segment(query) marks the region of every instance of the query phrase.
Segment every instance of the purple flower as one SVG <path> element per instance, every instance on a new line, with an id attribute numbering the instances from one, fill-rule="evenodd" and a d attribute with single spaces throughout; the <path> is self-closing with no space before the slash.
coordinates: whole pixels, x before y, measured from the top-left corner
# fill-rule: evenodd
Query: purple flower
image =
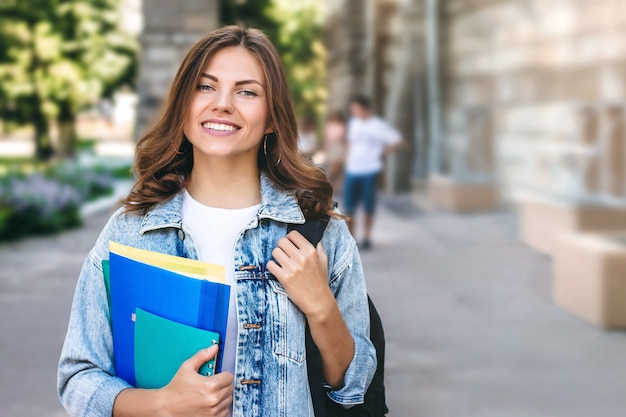
<path id="1" fill-rule="evenodd" d="M 17 211 L 33 210 L 38 215 L 45 218 L 54 214 L 72 207 L 78 207 L 82 201 L 80 194 L 77 190 L 70 186 L 47 178 L 40 174 L 34 174 L 24 178 L 20 178 L 14 177 L 9 180 L 8 186 L 9 190 L 8 197 L 8 203 L 14 207 Z"/>

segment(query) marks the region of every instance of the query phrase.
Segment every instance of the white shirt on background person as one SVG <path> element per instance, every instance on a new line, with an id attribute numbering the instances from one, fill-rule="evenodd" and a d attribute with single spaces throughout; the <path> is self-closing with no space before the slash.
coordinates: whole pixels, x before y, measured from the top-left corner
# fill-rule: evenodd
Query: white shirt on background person
<path id="1" fill-rule="evenodd" d="M 348 174 L 370 174 L 379 172 L 383 166 L 383 162 L 382 157 L 386 147 L 395 145 L 401 141 L 401 133 L 389 124 L 377 116 L 371 116 L 366 119 L 355 117 L 351 118 L 348 124 L 347 133 L 348 148 L 347 152 L 345 169 Z"/>

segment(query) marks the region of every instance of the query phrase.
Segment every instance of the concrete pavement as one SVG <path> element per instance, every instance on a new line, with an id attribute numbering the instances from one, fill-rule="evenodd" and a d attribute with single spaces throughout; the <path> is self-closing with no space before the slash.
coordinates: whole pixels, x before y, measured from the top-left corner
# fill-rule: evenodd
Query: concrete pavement
<path id="1" fill-rule="evenodd" d="M 423 416 L 428 417 L 617 417 L 626 415 L 626 333 L 602 331 L 567 314 L 552 304 L 550 294 L 551 259 L 534 252 L 517 241 L 515 216 L 509 212 L 459 216 L 428 210 L 397 210 L 403 217 L 393 216 L 389 210 L 382 210 L 376 229 L 376 250 L 362 255 L 370 292 L 378 306 L 387 330 L 387 389 L 391 417 Z M 397 200 L 388 205 L 399 206 Z"/>
<path id="2" fill-rule="evenodd" d="M 108 217 L 109 213 L 105 210 L 87 217 L 84 227 L 55 236 L 31 238 L 16 243 L 0 245 L 0 363 L 0 417 L 58 417 L 67 416 L 57 399 L 56 388 L 56 369 L 62 344 L 64 339 L 75 283 L 87 253 Z"/>
<path id="3" fill-rule="evenodd" d="M 434 211 L 405 197 L 382 200 L 374 234 L 374 249 L 362 254 L 369 290 L 384 321 L 387 339 L 387 391 L 391 417 L 621 417 L 626 414 L 626 333 L 601 331 L 559 310 L 550 301 L 550 260 L 517 243 L 515 217 L 507 212 L 457 216 Z M 58 236 L 33 238 L 0 247 L 0 417 L 65 417 L 56 397 L 55 384 L 56 366 L 65 331 L 74 285 L 85 256 L 108 216 L 106 211 L 90 214 L 84 227 Z"/>

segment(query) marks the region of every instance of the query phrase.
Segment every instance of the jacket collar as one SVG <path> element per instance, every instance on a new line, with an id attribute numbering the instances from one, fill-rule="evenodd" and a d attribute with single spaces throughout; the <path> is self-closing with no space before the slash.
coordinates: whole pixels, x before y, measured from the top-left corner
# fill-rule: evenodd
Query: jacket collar
<path id="1" fill-rule="evenodd" d="M 260 177 L 261 189 L 261 203 L 258 210 L 257 219 L 263 218 L 267 218 L 286 223 L 304 223 L 305 219 L 294 193 L 285 191 L 277 188 L 275 184 L 262 172 Z M 182 228 L 182 207 L 184 195 L 184 190 L 181 191 L 168 200 L 156 205 L 147 212 L 143 218 L 141 226 L 140 233 L 143 234 L 148 231 L 169 227 Z"/>

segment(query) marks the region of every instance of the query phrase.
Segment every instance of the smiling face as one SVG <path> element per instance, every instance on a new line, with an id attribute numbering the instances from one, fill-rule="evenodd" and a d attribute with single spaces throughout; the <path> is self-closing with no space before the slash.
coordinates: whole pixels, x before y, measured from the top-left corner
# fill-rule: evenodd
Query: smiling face
<path id="1" fill-rule="evenodd" d="M 268 125 L 268 108 L 265 85 L 266 81 L 260 64 L 250 52 L 240 47 L 228 47 L 218 51 L 208 62 L 199 81 L 183 126 L 184 134 L 193 146 L 194 159 L 196 162 L 213 158 L 232 158 L 238 162 L 256 164 L 258 146 L 264 135 L 272 130 Z"/>

